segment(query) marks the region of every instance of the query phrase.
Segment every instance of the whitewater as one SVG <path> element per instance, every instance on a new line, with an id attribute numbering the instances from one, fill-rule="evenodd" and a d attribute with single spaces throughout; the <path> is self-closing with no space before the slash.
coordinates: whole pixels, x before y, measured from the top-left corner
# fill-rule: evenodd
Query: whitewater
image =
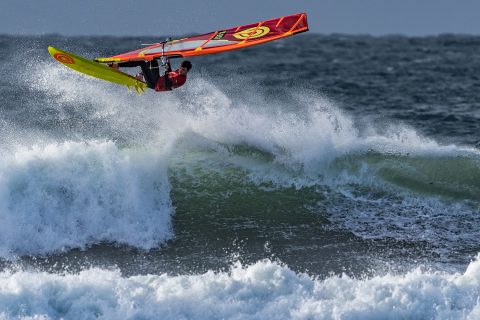
<path id="1" fill-rule="evenodd" d="M 9 55 L 1 65 L 7 76 L 0 85 L 0 157 L 0 319 L 156 319 L 290 319 L 477 319 L 480 315 L 479 302 L 480 152 L 476 143 L 480 102 L 474 76 L 480 65 L 470 54 L 480 43 L 477 37 L 442 38 L 346 37 L 312 35 L 293 40 L 311 44 L 296 59 L 276 58 L 278 51 L 293 51 L 306 46 L 287 47 L 285 40 L 259 49 L 267 62 L 252 75 L 247 71 L 254 60 L 249 50 L 195 60 L 188 84 L 172 93 L 138 95 L 123 88 L 79 75 L 50 59 L 45 44 L 55 42 L 86 56 L 104 56 L 108 47 L 120 52 L 131 39 L 104 38 L 18 37 L 0 36 L 0 50 L 8 51 L 31 46 L 27 51 L 36 62 L 13 73 Z M 436 52 L 432 60 L 421 60 L 423 47 Z M 308 76 L 300 66 L 307 62 L 319 65 Z M 455 66 L 443 67 L 453 54 L 458 58 Z M 282 71 L 273 79 L 268 72 L 272 67 Z M 292 86 L 292 79 L 305 79 Z"/>
<path id="2" fill-rule="evenodd" d="M 377 276 L 367 279 L 353 279 L 345 275 L 333 276 L 323 280 L 304 274 L 299 274 L 280 264 L 267 260 L 245 267 L 237 263 L 227 272 L 211 272 L 195 275 L 171 276 L 167 274 L 123 277 L 118 270 L 90 269 L 74 274 L 60 274 L 38 273 L 25 271 L 12 273 L 7 271 L 0 274 L 0 307 L 3 311 L 0 315 L 4 318 L 47 319 L 69 318 L 82 319 L 143 319 L 147 318 L 188 319 L 362 319 L 475 319 L 480 316 L 480 306 L 478 298 L 480 291 L 480 264 L 478 260 L 473 261 L 463 274 L 450 274 L 424 271 L 419 268 L 402 275 Z M 14 300 L 17 306 L 12 306 Z"/>

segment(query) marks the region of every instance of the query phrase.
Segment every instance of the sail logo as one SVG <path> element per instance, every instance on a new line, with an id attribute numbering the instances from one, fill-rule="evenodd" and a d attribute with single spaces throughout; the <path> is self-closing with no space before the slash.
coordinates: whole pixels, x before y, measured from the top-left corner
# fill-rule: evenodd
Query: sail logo
<path id="1" fill-rule="evenodd" d="M 254 27 L 247 29 L 243 30 L 233 34 L 234 37 L 241 40 L 258 38 L 264 36 L 270 32 L 270 28 L 269 28 L 265 26 L 261 26 L 259 27 Z"/>
<path id="2" fill-rule="evenodd" d="M 213 39 L 214 40 L 219 40 L 223 38 L 225 36 L 226 32 L 227 31 L 220 31 L 220 33 L 219 31 Z"/>
<path id="3" fill-rule="evenodd" d="M 71 57 L 65 54 L 61 53 L 55 53 L 53 57 L 58 61 L 64 64 L 74 64 L 75 62 L 75 60 Z"/>

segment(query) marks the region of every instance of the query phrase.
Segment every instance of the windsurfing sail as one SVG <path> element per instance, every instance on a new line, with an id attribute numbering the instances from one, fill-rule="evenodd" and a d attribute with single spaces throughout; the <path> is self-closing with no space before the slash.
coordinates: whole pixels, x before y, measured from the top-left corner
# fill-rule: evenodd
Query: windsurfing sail
<path id="1" fill-rule="evenodd" d="M 210 54 L 239 49 L 272 41 L 293 35 L 302 32 L 308 31 L 307 17 L 305 12 L 291 15 L 228 29 L 220 30 L 201 35 L 159 43 L 133 51 L 106 58 L 97 58 L 96 61 L 105 63 L 114 62 L 121 62 L 156 59 L 162 57 L 186 57 Z"/>

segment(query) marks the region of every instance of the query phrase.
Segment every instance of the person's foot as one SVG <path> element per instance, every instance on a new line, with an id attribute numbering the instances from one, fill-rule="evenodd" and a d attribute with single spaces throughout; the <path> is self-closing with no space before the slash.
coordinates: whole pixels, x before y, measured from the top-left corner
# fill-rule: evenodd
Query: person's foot
<path id="1" fill-rule="evenodd" d="M 117 63 L 109 63 L 108 66 L 116 70 L 119 70 L 119 67 Z"/>

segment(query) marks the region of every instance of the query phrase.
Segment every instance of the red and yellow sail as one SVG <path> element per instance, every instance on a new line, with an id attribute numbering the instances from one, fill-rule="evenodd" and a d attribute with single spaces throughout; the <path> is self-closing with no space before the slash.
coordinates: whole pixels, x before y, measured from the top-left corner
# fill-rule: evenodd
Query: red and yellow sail
<path id="1" fill-rule="evenodd" d="M 122 62 L 138 60 L 150 60 L 159 58 L 163 55 L 169 57 L 186 57 L 210 54 L 239 49 L 283 38 L 302 32 L 308 31 L 307 17 L 305 13 L 300 13 L 237 27 L 216 31 L 201 35 L 166 42 L 165 44 L 159 43 L 133 51 L 106 58 L 97 58 L 96 61 L 105 63 L 112 62 Z"/>

